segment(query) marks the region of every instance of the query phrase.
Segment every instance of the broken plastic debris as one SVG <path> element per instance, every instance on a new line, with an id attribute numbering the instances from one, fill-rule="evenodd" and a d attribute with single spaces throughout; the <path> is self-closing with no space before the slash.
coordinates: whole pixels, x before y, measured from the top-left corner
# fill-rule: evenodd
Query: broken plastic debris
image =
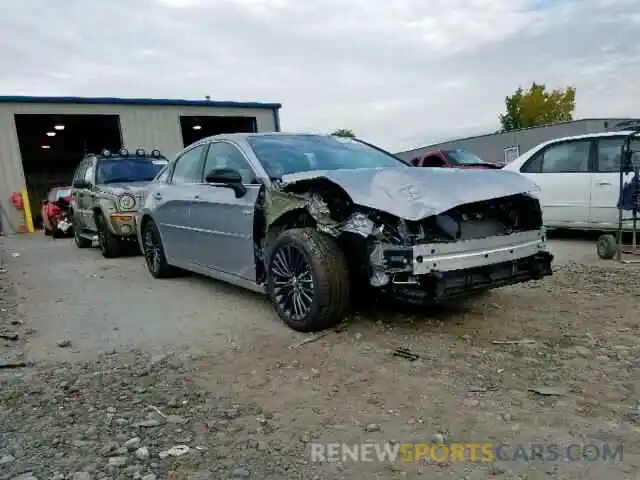
<path id="1" fill-rule="evenodd" d="M 498 340 L 493 340 L 492 343 L 498 345 L 513 345 L 524 344 L 522 345 L 532 344 L 536 343 L 536 341 L 531 339 L 524 339 L 520 340 L 506 340 L 502 341 Z"/>
<path id="2" fill-rule="evenodd" d="M 165 458 L 169 456 L 178 457 L 186 454 L 190 452 L 190 447 L 186 445 L 177 445 L 165 451 L 159 453 L 160 458 Z"/>
<path id="3" fill-rule="evenodd" d="M 293 344 L 288 347 L 291 350 L 296 349 L 302 346 L 316 341 L 322 338 L 330 333 L 330 330 L 324 330 L 326 331 L 321 331 L 314 334 L 297 343 Z"/>
<path id="4" fill-rule="evenodd" d="M 545 396 L 563 396 L 567 394 L 567 389 L 563 387 L 554 387 L 541 386 L 537 387 L 533 387 L 529 388 L 529 391 Z"/>
<path id="5" fill-rule="evenodd" d="M 421 357 L 417 354 L 413 353 L 408 349 L 404 348 L 397 348 L 397 349 L 393 351 L 393 355 L 399 357 L 404 358 L 410 361 L 415 361 L 419 359 Z"/>

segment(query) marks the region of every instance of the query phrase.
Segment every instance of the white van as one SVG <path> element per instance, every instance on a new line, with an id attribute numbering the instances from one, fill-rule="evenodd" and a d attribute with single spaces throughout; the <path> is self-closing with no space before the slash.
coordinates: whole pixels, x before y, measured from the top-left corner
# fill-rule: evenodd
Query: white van
<path id="1" fill-rule="evenodd" d="M 521 173 L 536 183 L 541 188 L 538 194 L 543 212 L 543 220 L 546 227 L 582 230 L 616 230 L 618 226 L 618 212 L 617 205 L 620 193 L 619 178 L 621 148 L 625 137 L 633 132 L 617 131 L 560 138 L 545 142 L 529 150 L 504 167 L 504 169 Z M 633 139 L 631 147 L 634 152 L 640 149 L 640 133 L 637 138 Z M 634 153 L 633 160 L 634 165 L 640 165 L 640 153 Z M 626 184 L 634 174 L 630 173 L 623 176 Z M 625 214 L 626 219 L 631 214 Z"/>

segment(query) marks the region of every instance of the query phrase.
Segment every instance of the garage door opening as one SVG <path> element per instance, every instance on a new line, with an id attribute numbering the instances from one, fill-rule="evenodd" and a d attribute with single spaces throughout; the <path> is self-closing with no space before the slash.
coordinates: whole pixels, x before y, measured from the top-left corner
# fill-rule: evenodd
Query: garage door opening
<path id="1" fill-rule="evenodd" d="M 34 224 L 39 229 L 41 225 L 40 203 L 45 197 L 49 189 L 55 186 L 69 185 L 76 167 L 86 153 L 98 153 L 103 149 L 117 151 L 122 145 L 119 115 L 57 115 L 35 114 L 15 114 L 15 121 Z"/>
<path id="2" fill-rule="evenodd" d="M 255 117 L 228 116 L 180 116 L 180 123 L 183 141 L 185 147 L 203 138 L 217 134 L 230 133 L 251 133 L 257 131 L 257 123 Z"/>

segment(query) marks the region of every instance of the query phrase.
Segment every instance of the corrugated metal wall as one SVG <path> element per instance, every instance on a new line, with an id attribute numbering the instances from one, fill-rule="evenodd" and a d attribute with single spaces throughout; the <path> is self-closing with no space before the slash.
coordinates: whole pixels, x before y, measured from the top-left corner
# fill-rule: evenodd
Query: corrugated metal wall
<path id="1" fill-rule="evenodd" d="M 461 139 L 431 145 L 408 151 L 397 153 L 399 157 L 408 160 L 434 149 L 463 148 L 469 150 L 487 161 L 503 163 L 504 159 L 504 150 L 509 147 L 518 146 L 521 154 L 541 143 L 561 137 L 601 132 L 612 129 L 617 122 L 630 119 L 585 119 L 542 127 L 518 130 L 513 132 L 499 133 Z"/>
<path id="2" fill-rule="evenodd" d="M 0 222 L 4 233 L 12 232 L 21 222 L 20 214 L 10 203 L 10 198 L 11 193 L 25 188 L 25 183 L 14 118 L 13 114 L 10 109 L 0 107 L 0 217 Z"/>
<path id="3" fill-rule="evenodd" d="M 169 159 L 183 148 L 183 142 L 179 120 L 180 116 L 248 116 L 256 118 L 257 131 L 261 132 L 276 131 L 278 127 L 274 113 L 271 109 L 229 108 L 211 107 L 183 107 L 106 105 L 0 104 L 0 205 L 10 218 L 10 225 L 7 225 L 7 219 L 3 217 L 2 222 L 5 233 L 12 231 L 11 225 L 16 226 L 20 224 L 20 214 L 8 201 L 12 192 L 21 190 L 26 187 L 14 118 L 14 114 L 50 114 L 54 115 L 103 114 L 119 115 L 124 146 L 130 149 L 141 147 L 148 149 L 159 148 Z"/>

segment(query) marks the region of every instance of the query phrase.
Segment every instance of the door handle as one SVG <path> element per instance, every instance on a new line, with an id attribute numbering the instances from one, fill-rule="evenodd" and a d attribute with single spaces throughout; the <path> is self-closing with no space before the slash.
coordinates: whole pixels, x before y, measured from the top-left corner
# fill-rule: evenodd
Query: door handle
<path id="1" fill-rule="evenodd" d="M 612 185 L 612 183 L 608 181 L 601 181 L 597 182 L 597 185 L 601 186 L 605 186 Z"/>
<path id="2" fill-rule="evenodd" d="M 153 197 L 155 198 L 153 199 L 161 200 L 163 197 L 161 193 L 155 192 L 157 193 L 154 193 Z"/>

